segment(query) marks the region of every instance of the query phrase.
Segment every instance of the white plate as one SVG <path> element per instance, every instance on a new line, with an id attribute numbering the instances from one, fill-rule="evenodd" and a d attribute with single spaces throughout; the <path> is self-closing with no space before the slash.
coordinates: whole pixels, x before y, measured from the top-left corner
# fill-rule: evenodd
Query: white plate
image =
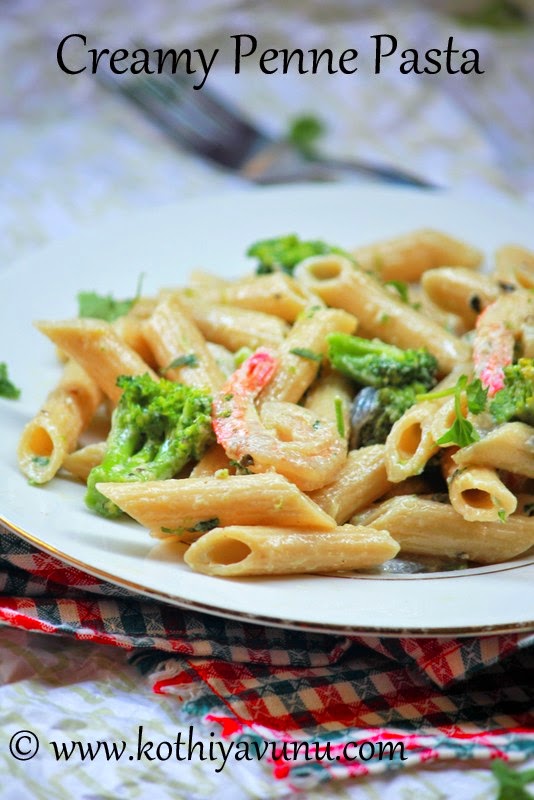
<path id="1" fill-rule="evenodd" d="M 53 244 L 0 275 L 0 296 L 2 300 L 0 361 L 7 360 L 13 377 L 23 390 L 18 403 L 0 399 L 0 434 L 3 455 L 0 464 L 0 520 L 35 545 L 97 576 L 155 598 L 225 616 L 329 632 L 429 635 L 460 635 L 534 628 L 533 559 L 525 558 L 495 566 L 462 571 L 386 577 L 338 577 L 315 576 L 228 580 L 196 574 L 180 563 L 171 546 L 158 544 L 136 523 L 107 521 L 88 512 L 84 507 L 82 486 L 59 478 L 42 488 L 30 487 L 18 471 L 15 455 L 18 435 L 60 373 L 51 344 L 32 327 L 32 319 L 62 319 L 76 314 L 75 296 L 82 288 L 115 293 L 120 297 L 133 295 L 139 273 L 146 272 L 144 291 L 149 294 L 161 286 L 184 282 L 191 267 L 200 267 L 229 276 L 238 274 L 248 267 L 243 251 L 256 239 L 294 231 L 305 237 L 320 238 L 346 247 L 421 226 L 435 226 L 483 248 L 489 255 L 498 244 L 514 241 L 534 248 L 533 211 L 510 202 L 488 203 L 447 194 L 331 186 L 250 191 L 200 199 L 140 214 L 133 214 L 118 223 L 98 227 L 69 240 Z"/>

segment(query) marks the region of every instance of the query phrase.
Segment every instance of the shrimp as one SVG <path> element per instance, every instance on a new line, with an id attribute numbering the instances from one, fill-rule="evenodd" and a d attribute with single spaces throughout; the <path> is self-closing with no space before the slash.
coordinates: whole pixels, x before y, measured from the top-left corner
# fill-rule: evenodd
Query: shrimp
<path id="1" fill-rule="evenodd" d="M 528 293 L 519 290 L 511 294 L 502 296 L 488 306 L 478 317 L 473 345 L 473 361 L 476 375 L 488 390 L 488 396 L 492 397 L 504 387 L 504 368 L 513 363 L 516 340 L 523 335 L 523 327 L 531 326 L 534 315 L 534 297 Z"/>
<path id="2" fill-rule="evenodd" d="M 213 399 L 213 426 L 218 443 L 222 445 L 228 457 L 238 462 L 239 466 L 255 473 L 274 471 L 285 476 L 305 492 L 321 487 L 334 480 L 347 455 L 346 442 L 339 434 L 336 427 L 332 422 L 317 419 L 316 415 L 304 408 L 291 403 L 278 401 L 265 401 L 259 414 L 253 401 L 273 376 L 278 365 L 277 359 L 267 350 L 260 348 L 235 371 Z"/>

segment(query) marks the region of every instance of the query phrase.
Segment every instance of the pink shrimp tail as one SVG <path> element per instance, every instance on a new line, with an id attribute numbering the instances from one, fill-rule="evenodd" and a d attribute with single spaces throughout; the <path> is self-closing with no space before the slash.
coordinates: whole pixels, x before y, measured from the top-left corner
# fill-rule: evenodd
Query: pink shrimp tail
<path id="1" fill-rule="evenodd" d="M 513 362 L 514 336 L 505 324 L 499 321 L 492 322 L 488 321 L 489 311 L 495 306 L 494 302 L 484 310 L 477 319 L 475 340 L 473 346 L 473 358 L 476 376 L 480 378 L 482 385 L 488 389 L 488 396 L 491 397 L 504 387 L 504 368 Z"/>
<path id="2" fill-rule="evenodd" d="M 494 396 L 497 392 L 504 388 L 505 383 L 504 380 L 504 371 L 499 367 L 497 368 L 488 368 L 481 371 L 480 378 L 481 382 L 484 387 L 488 389 L 488 396 L 490 397 Z"/>
<path id="3" fill-rule="evenodd" d="M 212 407 L 212 424 L 218 443 L 227 446 L 230 439 L 241 430 L 248 400 L 256 398 L 273 377 L 278 365 L 277 359 L 267 350 L 260 348 L 244 361 L 242 365 L 233 373 L 229 377 L 221 389 L 214 397 Z"/>
<path id="4" fill-rule="evenodd" d="M 256 397 L 259 393 L 269 382 L 272 378 L 277 368 L 277 361 L 273 355 L 268 351 L 260 348 L 244 361 L 242 365 L 231 375 L 226 384 L 227 391 L 231 391 L 239 386 L 248 391 Z"/>

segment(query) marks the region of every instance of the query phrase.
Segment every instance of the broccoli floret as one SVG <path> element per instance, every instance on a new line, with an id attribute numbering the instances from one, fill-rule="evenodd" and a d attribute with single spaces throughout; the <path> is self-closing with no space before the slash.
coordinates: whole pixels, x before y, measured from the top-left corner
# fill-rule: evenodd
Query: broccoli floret
<path id="1" fill-rule="evenodd" d="M 351 438 L 350 445 L 352 449 L 365 446 L 384 443 L 393 425 L 416 401 L 416 396 L 426 390 L 422 383 L 415 383 L 402 387 L 383 387 L 378 389 L 371 387 L 366 387 L 360 391 L 353 402 L 351 414 Z"/>
<path id="2" fill-rule="evenodd" d="M 416 382 L 423 385 L 426 391 L 435 385 L 438 365 L 436 358 L 424 348 L 404 350 L 376 339 L 371 340 L 341 333 L 331 333 L 327 338 L 329 359 L 333 367 L 363 386 L 371 386 L 376 388 L 405 386 Z"/>
<path id="3" fill-rule="evenodd" d="M 111 430 L 108 438 L 106 452 L 101 464 L 91 470 L 87 483 L 86 506 L 106 517 L 118 517 L 121 513 L 120 509 L 95 489 L 98 482 L 128 482 L 166 479 L 174 476 L 190 459 L 199 459 L 207 446 L 213 441 L 211 418 L 211 397 L 207 392 L 163 379 L 156 381 L 147 374 L 140 376 L 120 376 L 116 384 L 123 389 L 119 403 L 113 414 Z"/>
<path id="4" fill-rule="evenodd" d="M 515 364 L 504 368 L 504 388 L 497 392 L 488 409 L 497 423 L 502 423 L 512 420 L 518 420 L 534 426 L 534 358 L 522 358 Z"/>
<path id="5" fill-rule="evenodd" d="M 256 274 L 266 274 L 278 270 L 291 274 L 298 263 L 308 257 L 333 253 L 351 258 L 348 253 L 340 248 L 328 244 L 322 241 L 302 241 L 295 233 L 259 241 L 251 245 L 247 251 L 247 256 L 257 258 L 259 262 L 256 269 Z"/>

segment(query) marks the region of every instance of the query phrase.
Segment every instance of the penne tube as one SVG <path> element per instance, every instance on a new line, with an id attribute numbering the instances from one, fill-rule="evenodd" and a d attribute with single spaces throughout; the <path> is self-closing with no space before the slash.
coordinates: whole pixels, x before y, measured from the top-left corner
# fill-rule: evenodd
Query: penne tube
<path id="1" fill-rule="evenodd" d="M 198 303 L 188 306 L 188 310 L 193 320 L 204 337 L 209 341 L 222 345 L 232 351 L 236 351 L 245 346 L 253 350 L 263 346 L 270 347 L 275 349 L 279 347 L 289 332 L 289 326 L 285 321 L 274 315 L 221 304 L 208 305 Z"/>
<path id="2" fill-rule="evenodd" d="M 184 556 L 185 562 L 194 570 L 205 574 L 225 577 L 309 573 L 323 573 L 367 569 L 377 566 L 394 557 L 400 548 L 386 531 L 374 531 L 369 527 L 345 525 L 328 532 L 305 531 L 289 528 L 279 529 L 234 525 L 224 528 L 217 528 L 207 533 L 189 547 Z"/>
<path id="3" fill-rule="evenodd" d="M 315 294 L 306 289 L 290 276 L 280 272 L 275 272 L 271 274 L 244 279 L 226 288 L 223 293 L 220 301 L 231 305 L 276 315 L 292 324 L 302 312 L 313 306 L 324 306 L 323 301 Z"/>
<path id="4" fill-rule="evenodd" d="M 426 270 L 448 265 L 475 268 L 479 266 L 482 260 L 481 251 L 463 242 L 438 231 L 430 229 L 418 229 L 400 236 L 355 249 L 352 254 L 359 268 L 365 271 L 376 272 L 383 281 L 398 280 L 413 282 L 418 281 Z"/>
<path id="5" fill-rule="evenodd" d="M 348 440 L 350 433 L 350 415 L 354 391 L 353 387 L 348 378 L 335 371 L 327 371 L 325 367 L 306 395 L 304 406 L 316 416 L 318 420 L 325 420 L 338 425 L 336 403 L 340 403 L 342 417 L 344 438 Z"/>
<path id="6" fill-rule="evenodd" d="M 88 478 L 90 471 L 101 463 L 105 453 L 107 445 L 106 441 L 89 444 L 67 455 L 63 462 L 63 468 L 76 477 L 84 481 Z"/>
<path id="7" fill-rule="evenodd" d="M 350 260 L 341 256 L 331 255 L 314 257 L 303 260 L 295 269 L 295 275 L 307 288 L 316 293 L 330 306 L 344 309 L 355 316 L 367 334 L 403 348 L 414 348 L 425 347 L 437 358 L 441 374 L 448 374 L 458 362 L 466 362 L 469 356 L 468 345 L 433 321 L 397 298 L 379 284 L 377 280 L 355 267 Z"/>
<path id="8" fill-rule="evenodd" d="M 202 478 L 212 476 L 222 471 L 222 476 L 226 470 L 226 475 L 235 473 L 235 468 L 230 466 L 230 462 L 223 448 L 218 444 L 214 444 L 206 451 L 200 460 L 193 468 L 190 474 L 189 478 Z"/>
<path id="9" fill-rule="evenodd" d="M 419 403 L 409 408 L 401 418 L 395 422 L 386 440 L 384 459 L 388 480 L 396 484 L 410 477 L 419 475 L 423 472 L 428 461 L 438 452 L 439 448 L 432 434 L 432 426 L 434 415 L 439 407 L 439 402 L 433 402 Z"/>
<path id="10" fill-rule="evenodd" d="M 318 309 L 309 310 L 298 318 L 287 337 L 279 349 L 279 366 L 273 378 L 260 395 L 260 402 L 274 400 L 297 403 L 316 378 L 319 367 L 328 350 L 326 336 L 331 333 L 340 332 L 350 334 L 357 328 L 357 320 L 350 313 L 337 309 Z"/>
<path id="11" fill-rule="evenodd" d="M 392 485 L 387 477 L 384 459 L 385 445 L 373 445 L 348 452 L 347 462 L 341 469 L 335 481 L 327 486 L 310 493 L 309 497 L 340 525 L 346 522 L 359 510 L 367 506 L 386 493 Z"/>
<path id="12" fill-rule="evenodd" d="M 157 364 L 152 351 L 144 335 L 142 328 L 142 318 L 133 316 L 126 315 L 119 318 L 112 323 L 113 328 L 120 338 L 148 364 L 153 369 L 157 368 Z"/>
<path id="13" fill-rule="evenodd" d="M 25 426 L 18 444 L 18 458 L 20 469 L 29 480 L 39 484 L 45 483 L 52 479 L 62 465 L 67 454 L 75 449 L 79 436 L 91 421 L 102 399 L 102 393 L 90 376 L 72 359 L 65 366 L 60 380 L 57 386 L 48 396 L 43 406 L 36 416 Z"/>
<path id="14" fill-rule="evenodd" d="M 190 318 L 185 306 L 174 295 L 159 303 L 153 313 L 143 324 L 143 333 L 153 352 L 157 363 L 168 379 L 200 388 L 207 388 L 211 391 L 216 391 L 224 381 L 224 375 L 210 352 L 205 340 L 195 324 Z M 174 368 L 168 368 L 180 356 L 191 361 Z"/>
<path id="15" fill-rule="evenodd" d="M 104 483 L 96 485 L 99 491 L 118 505 L 121 509 L 160 537 L 185 531 L 199 534 L 206 530 L 206 524 L 215 521 L 212 527 L 236 524 L 253 525 L 258 519 L 267 525 L 330 530 L 335 527 L 335 521 L 295 486 L 276 472 L 251 475 L 231 476 L 224 479 L 215 477 L 180 479 L 139 483 Z"/>
<path id="16" fill-rule="evenodd" d="M 534 526 L 531 516 L 514 514 L 505 521 L 465 521 L 451 505 L 420 496 L 395 497 L 385 502 L 368 518 L 370 527 L 387 530 L 400 545 L 401 553 L 449 557 L 486 564 L 497 563 L 514 558 L 529 550 L 534 544 Z"/>
<path id="17" fill-rule="evenodd" d="M 534 479 L 534 428 L 522 422 L 511 422 L 499 426 L 475 443 L 460 449 L 452 456 L 455 463 L 458 467 L 464 467 L 475 464 L 496 469 L 503 470 Z"/>
<path id="18" fill-rule="evenodd" d="M 158 377 L 135 351 L 126 345 L 111 326 L 104 321 L 93 319 L 77 319 L 72 321 L 58 322 L 40 322 L 36 324 L 37 328 L 49 338 L 81 366 L 113 403 L 117 403 L 122 391 L 116 384 L 117 378 L 122 375 L 139 375 L 147 373 L 156 381 Z"/>
<path id="19" fill-rule="evenodd" d="M 157 298 L 153 297 L 142 296 L 137 299 L 125 316 L 127 318 L 135 320 L 140 320 L 148 318 L 153 311 L 157 304 Z"/>
<path id="20" fill-rule="evenodd" d="M 448 480 L 450 502 L 454 509 L 467 521 L 497 521 L 508 518 L 517 509 L 517 498 L 504 484 L 494 469 L 474 466 L 470 466 L 463 468 L 456 468 Z"/>
<path id="21" fill-rule="evenodd" d="M 515 245 L 506 245 L 499 248 L 495 254 L 495 270 L 494 274 L 496 279 L 507 288 L 520 287 L 527 289 L 534 289 L 534 252 L 523 247 Z"/>
<path id="22" fill-rule="evenodd" d="M 458 267 L 442 267 L 425 272 L 421 280 L 422 287 L 432 302 L 445 311 L 456 314 L 461 318 L 468 329 L 473 328 L 479 313 L 498 298 L 500 293 L 498 285 L 492 278 L 470 269 Z"/>

